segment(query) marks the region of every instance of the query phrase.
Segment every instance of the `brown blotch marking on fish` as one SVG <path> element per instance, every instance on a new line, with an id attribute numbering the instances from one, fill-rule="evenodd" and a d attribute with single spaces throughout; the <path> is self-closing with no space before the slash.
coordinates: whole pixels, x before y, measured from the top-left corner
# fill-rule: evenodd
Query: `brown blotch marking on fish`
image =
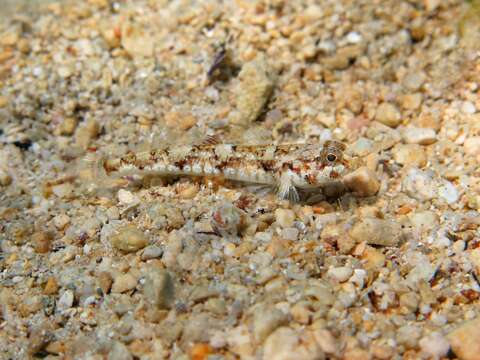
<path id="1" fill-rule="evenodd" d="M 336 179 L 340 177 L 340 174 L 338 172 L 334 171 L 333 170 L 330 174 L 330 178 Z"/>
<path id="2" fill-rule="evenodd" d="M 312 185 L 316 183 L 316 179 L 314 175 L 312 174 L 307 174 L 306 176 L 305 174 L 305 179 L 307 182 L 308 183 Z"/>
<path id="3" fill-rule="evenodd" d="M 266 172 L 273 170 L 275 167 L 276 160 L 262 160 L 260 163 L 263 170 L 268 171 Z"/>
<path id="4" fill-rule="evenodd" d="M 183 170 L 184 166 L 186 165 L 187 161 L 186 159 L 182 159 L 182 160 L 177 161 L 173 164 L 181 170 Z"/>

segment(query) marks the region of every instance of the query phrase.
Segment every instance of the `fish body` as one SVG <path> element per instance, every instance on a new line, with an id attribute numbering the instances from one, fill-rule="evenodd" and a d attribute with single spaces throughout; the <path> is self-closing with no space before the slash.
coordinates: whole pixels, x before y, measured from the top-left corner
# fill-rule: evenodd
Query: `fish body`
<path id="1" fill-rule="evenodd" d="M 343 176 L 351 171 L 351 165 L 344 153 L 345 145 L 337 141 L 327 141 L 322 144 L 245 145 L 225 144 L 214 144 L 184 145 L 167 148 L 135 153 L 128 153 L 118 158 L 104 160 L 101 165 L 107 176 L 121 177 L 131 175 L 153 175 L 161 177 L 181 176 L 192 177 L 220 177 L 232 181 L 275 188 L 279 197 L 298 201 L 298 190 L 306 190 L 313 191 L 335 182 L 340 182 Z"/>

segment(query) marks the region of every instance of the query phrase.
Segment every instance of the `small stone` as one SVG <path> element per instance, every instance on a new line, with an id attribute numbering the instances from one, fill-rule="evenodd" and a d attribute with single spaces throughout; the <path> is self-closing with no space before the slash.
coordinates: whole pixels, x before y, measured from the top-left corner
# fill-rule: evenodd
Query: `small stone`
<path id="1" fill-rule="evenodd" d="M 411 251 L 407 256 L 407 262 L 411 265 L 412 269 L 410 271 L 407 276 L 407 282 L 413 286 L 420 281 L 430 281 L 434 275 L 436 270 L 435 266 L 431 263 L 428 257 L 421 253 L 417 251 Z"/>
<path id="2" fill-rule="evenodd" d="M 435 143 L 437 139 L 435 130 L 426 128 L 408 127 L 402 130 L 402 134 L 403 140 L 408 144 L 412 144 L 429 145 Z"/>
<path id="3" fill-rule="evenodd" d="M 134 289 L 137 285 L 137 279 L 132 275 L 128 273 L 126 274 L 120 274 L 115 277 L 113 281 L 113 284 L 111 289 L 112 293 L 121 293 L 129 291 Z"/>
<path id="4" fill-rule="evenodd" d="M 343 267 L 338 267 L 330 268 L 327 273 L 327 276 L 338 282 L 344 282 L 348 280 L 352 275 L 354 270 L 350 267 L 346 266 L 341 266 Z"/>
<path id="5" fill-rule="evenodd" d="M 86 150 L 90 145 L 91 141 L 98 137 L 100 130 L 100 126 L 98 122 L 94 119 L 89 119 L 85 124 L 85 125 L 77 128 L 75 134 L 75 141 L 78 146 Z"/>
<path id="6" fill-rule="evenodd" d="M 161 257 L 163 253 L 163 249 L 160 247 L 156 245 L 150 245 L 152 246 L 147 246 L 144 250 L 141 256 L 141 258 L 144 262 L 145 261 Z"/>
<path id="7" fill-rule="evenodd" d="M 146 301 L 153 306 L 159 309 L 168 309 L 174 304 L 175 294 L 174 283 L 170 273 L 163 269 L 158 269 L 153 267 L 148 270 L 148 272 L 145 278 L 145 283 L 143 289 Z"/>
<path id="8" fill-rule="evenodd" d="M 439 0 L 423 0 L 424 6 L 426 10 L 426 11 L 431 12 L 435 10 L 441 3 L 443 1 Z"/>
<path id="9" fill-rule="evenodd" d="M 437 183 L 434 177 L 434 173 L 432 171 L 428 170 L 423 171 L 417 168 L 413 168 L 409 170 L 402 183 L 402 190 L 409 196 L 418 200 L 423 201 L 427 201 L 432 199 L 436 197 L 438 192 Z"/>
<path id="10" fill-rule="evenodd" d="M 418 295 L 413 292 L 409 292 L 404 294 L 400 295 L 399 300 L 400 306 L 404 308 L 410 313 L 411 313 L 415 312 L 418 308 L 420 299 Z"/>
<path id="11" fill-rule="evenodd" d="M 422 329 L 420 327 L 413 325 L 406 325 L 399 328 L 396 333 L 396 339 L 399 344 L 404 346 L 408 349 L 417 347 L 418 341 L 422 333 Z"/>
<path id="12" fill-rule="evenodd" d="M 331 355 L 336 354 L 338 351 L 339 345 L 337 341 L 330 331 L 322 328 L 323 329 L 319 329 L 315 330 L 313 334 L 315 339 L 317 343 L 323 351 L 324 352 Z"/>
<path id="13" fill-rule="evenodd" d="M 414 167 L 419 168 L 426 166 L 427 162 L 427 157 L 425 151 L 421 145 L 415 144 L 396 144 L 392 150 L 393 158 L 397 163 L 406 166 Z"/>
<path id="14" fill-rule="evenodd" d="M 51 248 L 51 244 L 53 239 L 53 235 L 49 232 L 43 231 L 39 231 L 32 234 L 31 242 L 33 247 L 37 253 L 47 253 L 49 252 Z"/>
<path id="15" fill-rule="evenodd" d="M 120 250 L 124 252 L 134 252 L 145 247 L 148 243 L 148 239 L 146 235 L 140 230 L 133 225 L 127 225 L 118 229 L 116 234 L 112 235 L 110 238 L 111 245 L 115 248 Z"/>
<path id="16" fill-rule="evenodd" d="M 289 228 L 285 228 L 281 231 L 281 235 L 282 239 L 290 241 L 295 241 L 298 239 L 299 231 L 297 228 L 291 227 Z"/>
<path id="17" fill-rule="evenodd" d="M 362 40 L 362 36 L 360 33 L 353 31 L 351 32 L 349 32 L 346 37 L 347 42 L 351 44 L 357 44 L 361 42 Z"/>
<path id="18" fill-rule="evenodd" d="M 379 191 L 380 187 L 380 182 L 379 182 L 375 172 L 367 167 L 363 166 L 345 176 L 343 181 L 346 187 L 352 191 L 358 196 L 363 197 L 373 196 Z"/>
<path id="19" fill-rule="evenodd" d="M 185 131 L 191 128 L 196 125 L 197 121 L 193 115 L 189 113 L 183 113 L 176 111 L 171 111 L 165 115 L 165 125 L 170 128 Z"/>
<path id="20" fill-rule="evenodd" d="M 298 336 L 295 331 L 287 327 L 280 327 L 274 332 L 269 336 L 265 342 L 264 349 L 264 359 L 275 360 L 288 360 L 299 359 L 301 355 L 296 352 L 298 346 L 299 340 Z M 320 359 L 324 357 L 318 356 L 317 359 Z"/>
<path id="21" fill-rule="evenodd" d="M 420 93 L 409 93 L 411 94 L 406 94 L 400 97 L 401 103 L 402 108 L 408 110 L 416 110 L 420 108 L 422 104 L 423 100 L 423 95 Z"/>
<path id="22" fill-rule="evenodd" d="M 64 214 L 59 214 L 53 218 L 53 223 L 55 227 L 59 230 L 61 230 L 65 228 L 70 222 L 70 218 L 68 215 Z"/>
<path id="23" fill-rule="evenodd" d="M 61 296 L 57 302 L 57 309 L 60 311 L 68 309 L 72 307 L 74 300 L 74 294 L 72 290 L 66 290 Z"/>
<path id="24" fill-rule="evenodd" d="M 0 168 L 0 185 L 3 186 L 7 186 L 11 184 L 12 182 L 12 178 L 8 173 L 6 170 Z"/>
<path id="25" fill-rule="evenodd" d="M 112 283 L 113 283 L 113 279 L 110 273 L 103 271 L 99 273 L 98 272 L 97 278 L 98 284 L 103 293 L 104 294 L 108 294 L 111 289 Z"/>
<path id="26" fill-rule="evenodd" d="M 117 194 L 117 197 L 120 202 L 121 203 L 125 205 L 131 205 L 138 204 L 140 201 L 138 197 L 136 196 L 131 192 L 124 189 L 120 189 Z"/>
<path id="27" fill-rule="evenodd" d="M 424 231 L 429 231 L 436 227 L 439 221 L 438 216 L 435 212 L 431 211 L 420 211 L 409 214 L 409 218 L 413 228 L 421 233 Z"/>
<path id="28" fill-rule="evenodd" d="M 446 201 L 447 204 L 453 204 L 457 202 L 460 196 L 459 193 L 454 185 L 449 181 L 444 180 L 438 188 L 438 196 Z"/>
<path id="29" fill-rule="evenodd" d="M 238 116 L 231 117 L 231 121 L 237 125 L 246 126 L 256 120 L 265 106 L 272 93 L 274 85 L 274 77 L 270 69 L 264 56 L 259 56 L 253 60 L 243 65 L 238 77 L 240 81 L 236 90 L 236 104 L 238 112 Z"/>
<path id="30" fill-rule="evenodd" d="M 364 157 L 362 156 L 366 156 L 371 153 L 374 149 L 374 145 L 373 141 L 368 139 L 364 137 L 361 137 L 355 142 L 350 146 L 350 149 L 354 155 Z"/>
<path id="31" fill-rule="evenodd" d="M 118 341 L 115 341 L 108 354 L 107 359 L 108 360 L 132 360 L 134 359 L 129 350 L 124 344 Z"/>
<path id="32" fill-rule="evenodd" d="M 355 239 L 359 243 L 364 241 L 368 244 L 386 246 L 395 246 L 399 243 L 401 236 L 401 226 L 392 220 L 388 220 L 373 218 L 363 218 L 353 226 L 349 233 L 351 237 Z"/>
<path id="33" fill-rule="evenodd" d="M 402 83 L 405 88 L 410 91 L 416 91 L 420 90 L 420 89 L 424 83 L 427 77 L 425 73 L 421 71 L 417 72 L 408 73 L 404 78 L 403 77 Z"/>
<path id="34" fill-rule="evenodd" d="M 464 101 L 461 108 L 462 112 L 469 115 L 476 113 L 477 110 L 475 104 L 469 101 Z"/>
<path id="35" fill-rule="evenodd" d="M 73 73 L 71 67 L 67 66 L 60 66 L 57 70 L 58 75 L 62 78 L 69 78 Z"/>
<path id="36" fill-rule="evenodd" d="M 57 293 L 59 288 L 59 285 L 55 277 L 49 277 L 45 286 L 43 292 L 45 295 L 53 295 Z"/>
<path id="37" fill-rule="evenodd" d="M 480 316 L 474 319 L 463 323 L 458 327 L 447 335 L 447 339 L 449 340 L 453 353 L 461 360 L 478 360 L 480 352 Z"/>
<path id="38" fill-rule="evenodd" d="M 72 117 L 66 117 L 59 126 L 59 127 L 58 131 L 60 135 L 69 136 L 73 135 L 76 129 L 78 124 L 78 120 L 76 118 Z"/>
<path id="39" fill-rule="evenodd" d="M 74 187 L 71 183 L 65 183 L 63 184 L 56 185 L 51 188 L 54 195 L 58 196 L 57 197 L 65 199 L 73 197 Z"/>
<path id="40" fill-rule="evenodd" d="M 197 184 L 191 183 L 187 183 L 180 187 L 178 191 L 178 195 L 180 199 L 192 199 L 198 194 L 199 188 Z"/>
<path id="41" fill-rule="evenodd" d="M 142 57 L 150 57 L 153 55 L 154 45 L 154 38 L 145 32 L 137 26 L 127 24 L 122 30 L 121 39 L 121 43 L 124 49 L 133 57 L 137 56 Z"/>
<path id="42" fill-rule="evenodd" d="M 474 136 L 466 139 L 463 145 L 465 153 L 465 154 L 469 155 L 474 156 L 480 155 L 480 136 Z"/>
<path id="43" fill-rule="evenodd" d="M 288 316 L 284 313 L 276 308 L 270 308 L 265 306 L 261 306 L 256 309 L 254 314 L 253 325 L 253 334 L 255 339 L 258 343 L 262 343 L 274 330 L 288 322 Z"/>
<path id="44" fill-rule="evenodd" d="M 435 332 L 419 340 L 419 344 L 422 351 L 433 359 L 437 359 L 444 358 L 447 354 L 450 348 L 449 343 L 446 338 L 439 333 Z"/>
<path id="45" fill-rule="evenodd" d="M 288 209 L 276 209 L 275 212 L 275 219 L 278 224 L 283 228 L 288 228 L 293 227 L 295 218 L 295 214 L 292 210 Z"/>
<path id="46" fill-rule="evenodd" d="M 401 122 L 401 114 L 395 105 L 388 103 L 383 103 L 378 106 L 375 116 L 376 120 L 383 124 L 393 128 L 398 126 Z"/>

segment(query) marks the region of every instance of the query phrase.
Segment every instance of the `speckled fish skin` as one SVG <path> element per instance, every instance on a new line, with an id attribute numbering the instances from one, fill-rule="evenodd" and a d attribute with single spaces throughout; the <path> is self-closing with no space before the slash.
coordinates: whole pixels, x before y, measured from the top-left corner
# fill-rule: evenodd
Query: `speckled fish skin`
<path id="1" fill-rule="evenodd" d="M 221 144 L 193 145 L 172 147 L 167 149 L 136 153 L 129 153 L 117 159 L 108 159 L 103 162 L 103 167 L 107 175 L 119 177 L 129 175 L 184 176 L 206 176 L 221 177 L 229 180 L 252 184 L 276 187 L 279 197 L 297 200 L 297 190 L 310 190 L 323 187 L 328 184 L 341 181 L 342 177 L 353 170 L 351 165 L 344 154 L 345 146 L 342 142 L 329 140 L 322 144 L 245 145 Z"/>

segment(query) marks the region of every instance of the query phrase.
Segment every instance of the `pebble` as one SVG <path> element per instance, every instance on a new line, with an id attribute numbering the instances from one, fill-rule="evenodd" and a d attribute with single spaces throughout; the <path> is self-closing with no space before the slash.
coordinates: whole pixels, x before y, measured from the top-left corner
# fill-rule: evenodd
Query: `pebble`
<path id="1" fill-rule="evenodd" d="M 432 171 L 428 170 L 421 170 L 417 168 L 411 168 L 406 175 L 402 183 L 402 190 L 409 196 L 418 200 L 423 201 L 427 201 L 432 199 L 436 197 L 438 193 L 437 182 Z"/>
<path id="2" fill-rule="evenodd" d="M 313 334 L 316 341 L 319 346 L 324 353 L 331 355 L 337 354 L 339 346 L 338 342 L 329 330 L 323 328 L 319 328 L 314 330 Z"/>
<path id="3" fill-rule="evenodd" d="M 77 118 L 73 117 L 65 117 L 58 127 L 57 131 L 59 135 L 69 136 L 73 135 L 73 134 L 77 128 L 78 122 Z"/>
<path id="4" fill-rule="evenodd" d="M 257 342 L 261 343 L 274 331 L 281 326 L 288 324 L 288 315 L 277 309 L 273 307 L 259 306 L 255 311 L 253 321 L 253 333 L 254 337 Z"/>
<path id="5" fill-rule="evenodd" d="M 148 243 L 148 239 L 146 235 L 140 230 L 133 225 L 127 225 L 117 229 L 116 233 L 110 236 L 110 242 L 113 248 L 120 250 L 127 253 L 130 252 L 134 252 L 145 247 Z"/>
<path id="6" fill-rule="evenodd" d="M 345 176 L 343 182 L 347 188 L 348 188 L 358 196 L 363 197 L 373 196 L 379 191 L 380 187 L 380 183 L 375 172 L 371 170 L 367 167 L 364 166 L 350 173 Z"/>
<path id="7" fill-rule="evenodd" d="M 464 101 L 462 104 L 461 109 L 464 114 L 466 114 L 470 115 L 476 113 L 477 110 L 475 104 L 469 101 Z"/>
<path id="8" fill-rule="evenodd" d="M 473 137 L 468 137 L 465 141 L 463 145 L 464 149 L 466 155 L 475 156 L 480 155 L 480 136 L 471 136 Z"/>
<path id="9" fill-rule="evenodd" d="M 353 225 L 352 229 L 349 231 L 349 235 L 359 243 L 364 241 L 368 244 L 386 246 L 397 246 L 401 237 L 401 225 L 392 220 L 388 220 L 373 218 L 364 218 Z"/>
<path id="10" fill-rule="evenodd" d="M 59 230 L 61 230 L 65 228 L 70 222 L 70 218 L 68 215 L 64 214 L 59 214 L 53 218 L 53 223 L 55 227 Z"/>
<path id="11" fill-rule="evenodd" d="M 403 109 L 410 110 L 417 110 L 421 107 L 423 100 L 423 95 L 420 93 L 409 93 L 411 94 L 406 94 L 400 97 L 401 105 Z"/>
<path id="12" fill-rule="evenodd" d="M 142 260 L 145 261 L 161 257 L 163 253 L 163 249 L 160 247 L 156 245 L 152 245 L 148 246 L 144 249 L 142 254 L 141 257 Z"/>
<path id="13" fill-rule="evenodd" d="M 128 348 L 122 343 L 118 341 L 114 341 L 112 347 L 108 353 L 107 360 L 133 360 L 134 358 L 131 354 Z"/>
<path id="14" fill-rule="evenodd" d="M 298 353 L 299 338 L 295 331 L 287 327 L 280 327 L 273 333 L 269 336 L 265 342 L 264 349 L 264 359 L 275 360 L 285 360 L 304 359 L 301 354 Z M 317 353 L 317 359 L 322 359 L 323 357 L 321 353 Z"/>
<path id="15" fill-rule="evenodd" d="M 398 110 L 396 106 L 390 103 L 381 103 L 376 110 L 375 119 L 381 123 L 390 127 L 394 128 L 401 124 L 401 114 L 399 110 Z"/>
<path id="16" fill-rule="evenodd" d="M 361 137 L 351 145 L 349 149 L 351 150 L 354 155 L 363 157 L 371 153 L 374 149 L 374 142 L 371 140 L 364 137 Z"/>
<path id="17" fill-rule="evenodd" d="M 402 83 L 403 86 L 410 91 L 419 91 L 422 86 L 427 78 L 426 74 L 421 71 L 417 71 L 419 72 L 413 72 L 409 73 L 403 78 Z"/>
<path id="18" fill-rule="evenodd" d="M 44 254 L 49 252 L 51 248 L 51 244 L 53 240 L 53 235 L 49 232 L 43 231 L 39 231 L 32 234 L 31 241 L 33 247 L 37 253 L 39 253 Z"/>
<path id="19" fill-rule="evenodd" d="M 427 128 L 410 127 L 406 127 L 402 132 L 402 137 L 404 141 L 408 144 L 412 144 L 429 145 L 435 143 L 437 140 L 437 138 L 435 130 Z"/>
<path id="20" fill-rule="evenodd" d="M 3 186 L 7 186 L 11 184 L 12 182 L 12 178 L 8 173 L 7 171 L 1 168 L 0 169 L 0 185 Z"/>
<path id="21" fill-rule="evenodd" d="M 256 120 L 265 106 L 271 95 L 274 87 L 274 77 L 268 65 L 264 56 L 259 56 L 253 60 L 243 65 L 238 77 L 240 81 L 236 90 L 236 104 L 238 112 L 238 116 L 232 118 L 232 122 L 237 125 L 246 126 Z"/>
<path id="22" fill-rule="evenodd" d="M 143 288 L 144 295 L 147 302 L 151 305 L 159 309 L 168 309 L 172 306 L 175 299 L 175 292 L 173 279 L 167 270 L 150 267 L 145 277 L 145 282 Z"/>
<path id="23" fill-rule="evenodd" d="M 66 310 L 72 307 L 73 306 L 74 298 L 74 294 L 72 290 L 66 290 L 60 297 L 57 303 L 57 309 L 60 311 Z"/>
<path id="24" fill-rule="evenodd" d="M 464 322 L 459 326 L 448 334 L 447 337 L 450 343 L 453 352 L 460 360 L 478 360 L 480 352 L 480 316 L 472 320 Z"/>
<path id="25" fill-rule="evenodd" d="M 276 209 L 275 212 L 275 219 L 278 224 L 283 228 L 289 228 L 293 227 L 295 219 L 295 214 L 292 210 L 288 209 Z"/>
<path id="26" fill-rule="evenodd" d="M 107 294 L 110 292 L 113 281 L 111 274 L 105 271 L 103 271 L 98 273 L 97 278 L 98 283 L 101 290 L 102 290 L 103 294 Z"/>
<path id="27" fill-rule="evenodd" d="M 439 221 L 438 216 L 435 212 L 426 210 L 427 211 L 420 211 L 409 214 L 409 218 L 413 228 L 418 230 L 421 232 L 425 231 L 429 231 L 433 229 L 438 225 Z"/>
<path id="28" fill-rule="evenodd" d="M 123 189 L 120 189 L 117 194 L 117 197 L 120 202 L 121 203 L 125 205 L 131 205 L 138 204 L 141 200 L 131 192 Z"/>
<path id="29" fill-rule="evenodd" d="M 45 295 L 53 295 L 57 293 L 59 288 L 59 285 L 55 277 L 49 277 L 45 286 L 43 292 Z"/>
<path id="30" fill-rule="evenodd" d="M 150 57 L 153 55 L 154 45 L 154 38 L 153 38 L 139 27 L 138 25 L 127 24 L 122 28 L 121 40 L 121 44 L 126 51 L 133 57 Z"/>
<path id="31" fill-rule="evenodd" d="M 126 274 L 119 274 L 115 276 L 113 280 L 113 284 L 111 288 L 112 293 L 123 293 L 134 289 L 137 285 L 137 279 L 132 275 L 128 273 Z"/>
<path id="32" fill-rule="evenodd" d="M 354 270 L 350 267 L 346 266 L 341 266 L 343 267 L 338 267 L 330 268 L 327 273 L 327 276 L 338 282 L 344 282 L 348 280 L 352 275 Z"/>
<path id="33" fill-rule="evenodd" d="M 425 167 L 427 163 L 427 156 L 422 146 L 417 144 L 396 144 L 392 150 L 393 159 L 399 164 L 406 166 L 410 166 L 414 167 L 421 168 Z"/>
<path id="34" fill-rule="evenodd" d="M 438 188 L 438 196 L 446 201 L 447 204 L 454 204 L 458 201 L 460 196 L 458 192 L 456 187 L 450 181 L 444 180 L 440 185 Z"/>

